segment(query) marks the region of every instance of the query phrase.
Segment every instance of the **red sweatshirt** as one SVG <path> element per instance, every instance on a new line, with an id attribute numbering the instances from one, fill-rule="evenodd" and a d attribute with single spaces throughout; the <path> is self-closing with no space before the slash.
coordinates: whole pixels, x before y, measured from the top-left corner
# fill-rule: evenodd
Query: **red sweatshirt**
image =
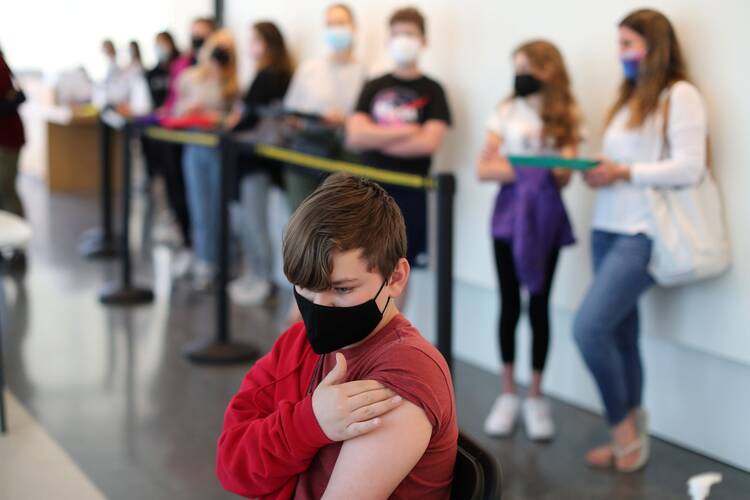
<path id="1" fill-rule="evenodd" d="M 311 395 L 318 383 L 335 365 L 335 355 L 317 356 L 307 341 L 304 326 L 301 321 L 281 336 L 270 353 L 257 362 L 247 374 L 238 393 L 234 396 L 226 411 L 223 431 L 218 443 L 217 476 L 226 489 L 243 496 L 263 499 L 320 498 L 325 490 L 342 444 L 330 441 L 322 431 L 313 412 Z M 376 334 L 358 346 L 341 351 L 347 359 L 347 380 L 375 379 L 423 409 L 432 426 L 432 437 L 422 458 L 392 494 L 391 498 L 448 499 L 456 453 L 458 433 L 452 384 L 447 366 L 440 353 L 400 314 Z M 320 359 L 323 369 L 313 378 L 316 365 Z"/>

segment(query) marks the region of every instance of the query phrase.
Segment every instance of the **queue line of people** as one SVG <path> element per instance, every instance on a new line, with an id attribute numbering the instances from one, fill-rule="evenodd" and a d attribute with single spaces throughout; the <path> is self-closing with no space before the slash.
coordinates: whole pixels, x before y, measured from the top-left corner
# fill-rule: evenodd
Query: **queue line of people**
<path id="1" fill-rule="evenodd" d="M 625 17 L 617 27 L 623 76 L 617 98 L 608 113 L 602 153 L 598 166 L 582 174 L 586 183 L 597 192 L 592 231 L 594 279 L 573 323 L 573 334 L 583 358 L 599 388 L 612 436 L 611 442 L 586 454 L 589 465 L 627 472 L 641 468 L 649 458 L 648 415 L 642 408 L 643 371 L 639 348 L 638 299 L 655 282 L 648 272 L 654 237 L 648 189 L 689 185 L 698 182 L 706 171 L 706 111 L 698 89 L 688 81 L 684 60 L 674 29 L 663 13 L 643 8 Z M 389 49 L 396 69 L 367 82 L 365 65 L 354 57 L 355 17 L 350 7 L 338 3 L 325 10 L 325 37 L 330 53 L 304 63 L 296 70 L 279 28 L 268 21 L 252 25 L 250 53 L 256 67 L 255 79 L 241 99 L 236 76 L 237 55 L 231 34 L 204 20 L 196 20 L 189 63 L 175 71 L 179 57 L 168 33 L 157 36 L 161 70 L 149 77 L 153 95 L 165 99 L 159 111 L 180 116 L 199 115 L 213 126 L 244 130 L 256 126 L 262 108 L 278 102 L 292 114 L 286 123 L 303 137 L 309 127 L 324 128 L 351 148 L 363 151 L 368 163 L 382 168 L 425 175 L 430 172 L 431 160 L 451 126 L 451 112 L 441 84 L 421 73 L 419 58 L 426 45 L 426 19 L 414 8 L 399 9 L 389 20 Z M 569 169 L 542 170 L 509 163 L 509 155 L 576 157 L 587 132 L 560 49 L 547 40 L 532 40 L 521 45 L 510 53 L 515 76 L 511 93 L 490 113 L 484 145 L 476 163 L 479 180 L 501 184 L 490 222 L 501 300 L 498 340 L 502 363 L 501 392 L 485 422 L 485 432 L 496 437 L 510 435 L 521 415 L 530 439 L 547 440 L 555 436 L 554 421 L 541 389 L 550 341 L 549 299 L 561 250 L 576 241 L 561 193 L 572 177 Z M 292 211 L 317 188 L 320 178 L 291 169 L 282 170 L 256 157 L 242 159 L 243 178 L 239 189 L 243 218 L 241 239 L 245 257 L 244 275 L 230 286 L 232 297 L 241 304 L 262 305 L 272 293 L 273 256 L 268 218 L 268 193 L 272 185 L 285 186 Z M 213 278 L 218 211 L 218 154 L 214 148 L 186 146 L 181 161 L 186 202 L 184 244 L 193 248 L 192 274 L 199 289 L 210 285 Z M 406 222 L 408 264 L 413 267 L 424 264 L 427 219 L 424 192 L 385 187 L 399 206 Z M 516 328 L 521 316 L 523 290 L 528 291 L 532 338 L 532 378 L 528 397 L 521 403 L 514 380 Z M 160 157 L 159 170 L 167 163 Z"/>

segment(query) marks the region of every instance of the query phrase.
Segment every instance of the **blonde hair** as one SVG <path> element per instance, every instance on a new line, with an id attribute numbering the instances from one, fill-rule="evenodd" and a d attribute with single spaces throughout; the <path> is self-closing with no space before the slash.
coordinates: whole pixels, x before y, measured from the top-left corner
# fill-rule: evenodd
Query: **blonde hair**
<path id="1" fill-rule="evenodd" d="M 198 66 L 197 64 L 198 77 L 204 79 L 208 77 L 211 63 L 211 56 L 215 48 L 220 47 L 227 51 L 229 58 L 227 64 L 221 67 L 220 72 L 221 93 L 224 100 L 228 103 L 236 99 L 239 93 L 239 87 L 237 71 L 237 54 L 234 39 L 231 33 L 227 30 L 220 30 L 209 36 L 200 50 L 197 56 Z"/>

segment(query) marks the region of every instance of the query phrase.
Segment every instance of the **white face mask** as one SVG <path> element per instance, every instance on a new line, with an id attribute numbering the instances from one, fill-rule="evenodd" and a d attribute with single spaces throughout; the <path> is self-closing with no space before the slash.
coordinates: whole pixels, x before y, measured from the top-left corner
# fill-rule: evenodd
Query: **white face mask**
<path id="1" fill-rule="evenodd" d="M 421 49 L 421 41 L 416 37 L 408 35 L 395 35 L 390 42 L 390 52 L 391 56 L 397 65 L 401 67 L 408 66 L 416 62 L 419 57 Z"/>
<path id="2" fill-rule="evenodd" d="M 325 40 L 330 49 L 335 52 L 343 52 L 347 50 L 352 46 L 353 38 L 353 33 L 351 29 L 343 26 L 331 27 L 326 29 L 325 34 Z"/>
<path id="3" fill-rule="evenodd" d="M 160 45 L 156 45 L 155 50 L 159 62 L 167 62 L 169 59 L 171 54 L 170 53 L 169 49 L 164 46 Z"/>

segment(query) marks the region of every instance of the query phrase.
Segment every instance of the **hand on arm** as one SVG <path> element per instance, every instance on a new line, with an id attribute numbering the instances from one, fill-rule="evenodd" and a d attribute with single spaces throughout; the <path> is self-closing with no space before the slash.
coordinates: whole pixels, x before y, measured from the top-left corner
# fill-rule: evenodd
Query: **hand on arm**
<path id="1" fill-rule="evenodd" d="M 493 132 L 487 132 L 486 138 L 476 166 L 476 170 L 478 178 L 483 181 L 498 181 L 502 183 L 512 183 L 515 179 L 515 173 L 511 165 L 506 158 L 500 155 L 499 150 L 502 143 L 502 138 L 497 134 Z"/>
<path id="2" fill-rule="evenodd" d="M 373 380 L 355 381 L 344 383 L 339 383 L 345 379 L 347 368 L 345 357 L 340 353 L 336 353 L 337 363 L 333 370 L 323 379 L 314 392 L 312 402 L 315 415 L 321 428 L 328 438 L 334 441 L 348 440 L 369 432 L 380 426 L 382 422 L 381 416 L 391 411 L 402 403 L 402 399 L 378 382 Z"/>
<path id="3" fill-rule="evenodd" d="M 226 117 L 223 123 L 225 128 L 230 130 L 235 128 L 240 121 L 242 117 L 242 112 L 238 109 L 234 108 Z"/>
<path id="4" fill-rule="evenodd" d="M 420 130 L 421 126 L 414 124 L 408 124 L 393 126 L 384 126 L 376 124 L 367 113 L 358 112 L 349 118 L 346 124 L 346 139 L 347 147 L 355 149 L 368 150 L 384 150 L 390 145 L 398 141 L 403 140 L 417 134 Z"/>
<path id="5" fill-rule="evenodd" d="M 323 118 L 323 122 L 327 125 L 336 127 L 345 125 L 346 121 L 346 115 L 338 111 L 331 111 L 324 114 L 322 118 Z"/>
<path id="6" fill-rule="evenodd" d="M 419 125 L 417 133 L 408 136 L 398 140 L 386 146 L 383 150 L 384 153 L 394 156 L 403 157 L 415 157 L 430 156 L 437 152 L 442 143 L 448 127 L 444 121 L 440 120 L 429 120 L 420 127 Z"/>
<path id="7" fill-rule="evenodd" d="M 352 499 L 371 500 L 388 498 L 419 461 L 429 444 L 432 432 L 432 426 L 423 410 L 411 402 L 407 402 L 382 417 L 383 423 L 376 431 L 348 440 L 343 444 L 323 498 L 325 500 Z"/>

